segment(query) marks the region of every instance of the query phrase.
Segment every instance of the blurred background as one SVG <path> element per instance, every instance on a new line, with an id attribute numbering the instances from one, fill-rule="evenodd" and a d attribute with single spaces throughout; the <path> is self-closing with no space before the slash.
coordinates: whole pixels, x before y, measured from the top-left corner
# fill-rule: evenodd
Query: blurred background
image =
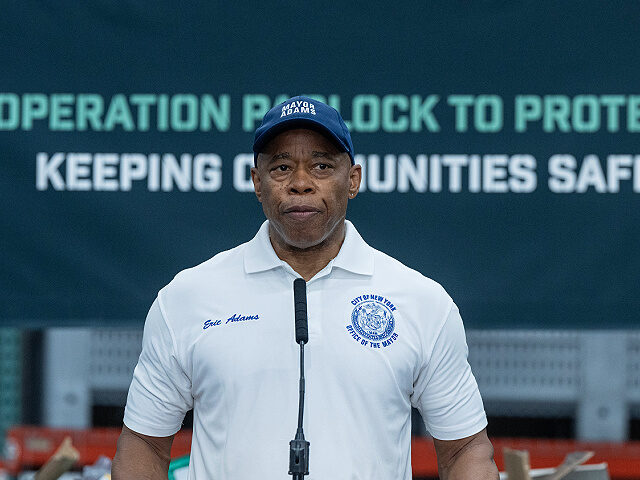
<path id="1" fill-rule="evenodd" d="M 114 453 L 129 384 L 140 349 L 143 321 L 156 293 L 180 271 L 251 238 L 264 220 L 249 179 L 253 133 L 267 109 L 291 96 L 305 93 L 338 108 L 350 127 L 358 161 L 364 168 L 363 193 L 350 204 L 348 215 L 368 243 L 441 283 L 458 303 L 468 332 L 469 358 L 484 399 L 500 468 L 503 445 L 530 451 L 532 467 L 554 467 L 570 450 L 595 450 L 594 461 L 608 462 L 611 478 L 640 478 L 640 195 L 640 5 L 636 2 L 464 1 L 387 3 L 199 2 L 189 3 L 127 1 L 53 2 L 29 0 L 4 4 L 0 18 L 0 234 L 0 431 L 6 476 L 38 469 L 67 434 L 81 454 L 74 470 Z M 435 459 L 420 419 L 415 415 L 413 455 L 415 478 L 436 477 Z M 189 416 L 182 441 L 176 442 L 176 457 L 188 453 Z"/>

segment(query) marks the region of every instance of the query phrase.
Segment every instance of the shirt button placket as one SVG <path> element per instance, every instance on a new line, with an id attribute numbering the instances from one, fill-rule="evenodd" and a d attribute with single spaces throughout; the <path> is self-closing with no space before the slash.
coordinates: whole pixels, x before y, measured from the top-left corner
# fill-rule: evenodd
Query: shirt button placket
<path id="1" fill-rule="evenodd" d="M 309 336 L 319 340 L 322 332 L 322 319 L 321 290 L 319 281 L 314 281 L 307 285 L 307 299 L 308 321 Z"/>

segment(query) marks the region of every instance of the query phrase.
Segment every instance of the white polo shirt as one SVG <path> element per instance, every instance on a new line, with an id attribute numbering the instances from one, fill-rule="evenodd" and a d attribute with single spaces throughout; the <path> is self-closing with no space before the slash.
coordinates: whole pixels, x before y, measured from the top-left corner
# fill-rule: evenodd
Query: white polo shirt
<path id="1" fill-rule="evenodd" d="M 480 393 L 467 361 L 467 346 L 458 308 L 440 285 L 367 245 L 351 223 L 347 222 L 345 240 L 338 255 L 307 284 L 309 343 L 305 346 L 306 392 L 304 430 L 310 445 L 310 480 L 344 479 L 381 480 L 411 479 L 410 451 L 411 405 L 419 409 L 432 436 L 445 440 L 458 439 L 480 432 L 487 424 Z M 289 444 L 296 431 L 298 403 L 299 347 L 294 340 L 293 280 L 300 276 L 277 257 L 271 245 L 266 221 L 252 240 L 181 273 L 159 293 L 147 316 L 142 350 L 130 388 L 123 422 L 132 430 L 151 436 L 169 436 L 179 431 L 186 410 L 195 409 L 189 479 L 202 480 L 288 480 Z"/>

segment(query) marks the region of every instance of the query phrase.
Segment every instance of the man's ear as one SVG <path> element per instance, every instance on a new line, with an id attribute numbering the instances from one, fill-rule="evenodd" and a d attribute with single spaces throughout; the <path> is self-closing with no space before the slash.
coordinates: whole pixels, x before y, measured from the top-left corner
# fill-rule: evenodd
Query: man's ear
<path id="1" fill-rule="evenodd" d="M 362 168 L 360 164 L 355 164 L 350 167 L 349 178 L 349 197 L 354 198 L 359 191 L 361 181 L 362 177 Z"/>
<path id="2" fill-rule="evenodd" d="M 254 187 L 254 191 L 259 202 L 261 202 L 261 187 L 260 174 L 257 168 L 258 167 L 252 167 L 250 171 Z"/>

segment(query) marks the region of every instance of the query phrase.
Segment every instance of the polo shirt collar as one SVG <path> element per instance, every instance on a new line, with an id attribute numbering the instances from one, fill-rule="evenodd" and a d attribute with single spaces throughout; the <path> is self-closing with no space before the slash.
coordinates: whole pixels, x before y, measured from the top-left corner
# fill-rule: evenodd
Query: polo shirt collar
<path id="1" fill-rule="evenodd" d="M 244 252 L 244 265 L 246 273 L 255 273 L 265 271 L 282 266 L 283 262 L 277 256 L 270 242 L 268 229 L 269 221 L 265 220 L 254 238 L 247 243 Z"/>
<path id="2" fill-rule="evenodd" d="M 374 257 L 373 250 L 362 238 L 351 222 L 346 219 L 345 223 L 346 229 L 345 239 L 338 254 L 330 263 L 334 267 L 343 269 L 360 275 L 372 275 L 374 270 Z M 285 262 L 279 259 L 272 247 L 269 237 L 269 223 L 267 219 L 261 226 L 254 238 L 247 243 L 244 252 L 244 267 L 246 273 L 256 273 L 279 267 L 284 267 Z"/>
<path id="3" fill-rule="evenodd" d="M 345 239 L 338 254 L 333 261 L 333 266 L 358 274 L 365 275 L 373 275 L 374 271 L 374 250 L 363 239 L 355 227 L 350 221 L 345 220 L 346 230 Z"/>

